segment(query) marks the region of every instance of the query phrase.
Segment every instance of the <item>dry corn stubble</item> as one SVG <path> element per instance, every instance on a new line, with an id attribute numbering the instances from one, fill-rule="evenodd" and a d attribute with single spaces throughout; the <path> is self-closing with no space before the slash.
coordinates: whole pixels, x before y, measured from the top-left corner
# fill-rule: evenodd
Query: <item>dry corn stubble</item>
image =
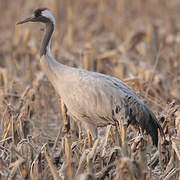
<path id="1" fill-rule="evenodd" d="M 2 0 L 0 6 L 0 13 L 5 21 L 0 21 L 0 118 L 1 122 L 0 157 L 0 179 L 72 179 L 76 178 L 81 179 L 170 179 L 179 179 L 180 141 L 180 110 L 178 105 L 180 101 L 180 75 L 179 14 L 178 1 L 158 1 L 154 0 L 148 1 L 91 0 L 68 1 L 46 0 L 42 2 L 33 0 L 26 2 L 22 0 L 17 1 Z M 38 51 L 41 35 L 41 26 L 33 24 L 22 28 L 14 26 L 15 20 L 23 18 L 31 13 L 35 7 L 42 7 L 46 6 L 54 10 L 57 20 L 57 26 L 55 35 L 53 39 L 52 50 L 56 59 L 68 65 L 85 68 L 89 70 L 101 72 L 124 79 L 126 83 L 134 88 L 156 114 L 162 125 L 166 139 L 159 139 L 159 153 L 151 144 L 151 139 L 145 135 L 140 137 L 136 128 L 130 126 L 126 129 L 121 122 L 119 127 L 99 128 L 99 140 L 93 141 L 79 124 L 68 123 L 73 121 L 67 118 L 66 109 L 61 110 L 54 90 L 41 71 Z M 70 128 L 68 133 L 62 131 L 63 119 L 65 124 Z"/>

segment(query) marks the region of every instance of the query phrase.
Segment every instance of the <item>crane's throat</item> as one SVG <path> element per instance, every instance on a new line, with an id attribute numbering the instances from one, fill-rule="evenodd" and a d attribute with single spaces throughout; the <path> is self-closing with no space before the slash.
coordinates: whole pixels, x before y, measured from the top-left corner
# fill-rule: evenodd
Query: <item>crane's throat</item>
<path id="1" fill-rule="evenodd" d="M 50 54 L 50 45 L 52 34 L 54 30 L 54 24 L 51 22 L 47 22 L 46 25 L 46 29 L 41 45 L 40 52 L 40 56 L 46 55 L 49 51 Z"/>

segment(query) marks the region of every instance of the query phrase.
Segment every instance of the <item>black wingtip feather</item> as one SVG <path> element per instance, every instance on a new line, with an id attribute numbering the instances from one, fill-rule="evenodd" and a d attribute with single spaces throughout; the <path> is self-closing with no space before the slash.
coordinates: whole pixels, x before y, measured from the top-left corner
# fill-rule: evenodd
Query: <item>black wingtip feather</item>
<path id="1" fill-rule="evenodd" d="M 150 134 L 150 135 L 152 139 L 153 145 L 155 145 L 157 148 L 158 144 L 158 128 L 160 132 L 160 135 L 163 136 L 164 132 L 163 134 L 163 130 L 157 119 L 153 113 L 153 112 L 149 110 L 149 117 L 148 124 L 145 128 L 148 134 Z"/>

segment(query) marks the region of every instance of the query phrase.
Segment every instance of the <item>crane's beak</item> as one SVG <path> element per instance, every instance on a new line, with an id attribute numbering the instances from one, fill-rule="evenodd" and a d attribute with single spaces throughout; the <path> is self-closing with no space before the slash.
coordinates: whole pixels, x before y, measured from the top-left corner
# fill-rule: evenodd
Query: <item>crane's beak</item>
<path id="1" fill-rule="evenodd" d="M 30 22 L 36 22 L 36 17 L 32 16 L 34 17 L 30 17 L 24 20 L 17 23 L 18 24 L 16 25 L 25 23 Z"/>

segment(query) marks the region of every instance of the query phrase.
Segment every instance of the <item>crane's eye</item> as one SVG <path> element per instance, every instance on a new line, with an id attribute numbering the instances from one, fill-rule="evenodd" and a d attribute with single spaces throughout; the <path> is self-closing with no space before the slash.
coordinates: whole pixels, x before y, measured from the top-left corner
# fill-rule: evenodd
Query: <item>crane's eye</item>
<path id="1" fill-rule="evenodd" d="M 41 16 L 41 11 L 42 10 L 38 9 L 34 11 L 34 16 L 37 17 Z"/>
<path id="2" fill-rule="evenodd" d="M 48 8 L 39 8 L 34 11 L 34 16 L 37 17 L 41 16 L 42 11 L 46 10 Z"/>
<path id="3" fill-rule="evenodd" d="M 42 11 L 46 10 L 48 8 L 39 8 L 35 10 L 34 13 L 35 17 L 38 17 L 42 15 L 42 13 L 41 15 Z"/>

